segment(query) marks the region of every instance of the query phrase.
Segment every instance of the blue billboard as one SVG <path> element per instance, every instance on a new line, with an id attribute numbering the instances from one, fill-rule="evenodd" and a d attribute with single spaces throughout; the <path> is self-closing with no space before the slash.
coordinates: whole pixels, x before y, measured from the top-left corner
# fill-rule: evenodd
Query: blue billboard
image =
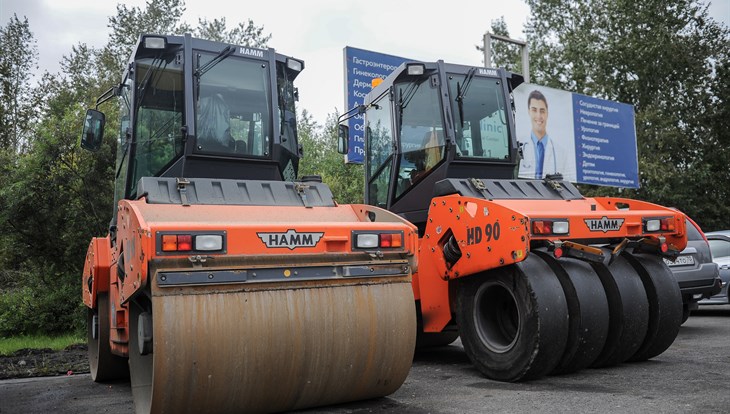
<path id="1" fill-rule="evenodd" d="M 349 47 L 344 47 L 345 87 L 345 105 L 348 110 L 364 103 L 364 98 L 372 88 L 371 82 L 375 78 L 385 78 L 402 63 L 410 59 Z M 350 132 L 348 153 L 345 161 L 349 163 L 363 163 L 365 154 L 364 143 L 364 115 L 357 115 L 347 121 Z"/>
<path id="2" fill-rule="evenodd" d="M 543 178 L 546 174 L 560 173 L 569 182 L 631 188 L 639 188 L 637 145 L 633 105 L 606 100 L 532 84 L 524 83 L 514 90 L 516 134 L 523 151 L 523 158 L 520 162 L 519 176 L 525 178 Z"/>

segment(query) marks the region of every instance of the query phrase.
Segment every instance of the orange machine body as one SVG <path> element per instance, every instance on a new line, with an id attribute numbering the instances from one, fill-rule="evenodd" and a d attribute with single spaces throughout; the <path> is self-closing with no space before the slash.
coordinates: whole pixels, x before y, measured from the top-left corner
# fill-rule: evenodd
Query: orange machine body
<path id="1" fill-rule="evenodd" d="M 241 205 L 210 205 L 150 204 L 144 198 L 137 200 L 121 200 L 118 205 L 117 240 L 115 246 L 109 246 L 109 238 L 94 238 L 90 244 L 83 276 L 83 301 L 89 308 L 94 307 L 98 292 L 109 291 L 111 327 L 110 338 L 112 353 L 127 357 L 129 336 L 129 300 L 150 283 L 158 270 L 177 270 L 184 273 L 206 272 L 211 279 L 223 272 L 234 277 L 225 283 L 227 290 L 232 284 L 246 290 L 246 285 L 303 280 L 322 269 L 353 279 L 379 272 L 391 266 L 399 274 L 407 273 L 416 267 L 417 230 L 412 224 L 385 210 L 365 205 L 337 205 L 330 207 L 277 206 L 273 208 Z M 223 250 L 209 253 L 165 252 L 160 245 L 162 234 L 214 234 L 223 236 Z M 357 249 L 353 239 L 359 233 L 393 234 L 394 246 L 389 248 Z M 377 215 L 377 224 L 370 220 Z"/>
<path id="2" fill-rule="evenodd" d="M 419 243 L 419 271 L 413 275 L 414 298 L 420 300 L 424 332 L 440 332 L 451 322 L 454 309 L 449 280 L 465 277 L 524 260 L 530 252 L 530 246 L 536 243 L 552 245 L 556 243 L 574 241 L 586 245 L 603 241 L 635 241 L 649 245 L 666 244 L 669 255 L 678 253 L 686 246 L 685 215 L 678 211 L 647 202 L 618 198 L 586 198 L 574 200 L 542 200 L 508 199 L 490 200 L 458 195 L 435 197 L 430 205 L 426 230 Z M 535 234 L 530 223 L 544 219 L 568 221 L 569 233 L 557 235 Z M 456 263 L 449 263 L 442 252 L 452 235 L 462 255 Z M 663 219 L 670 224 L 667 229 L 651 232 L 644 231 L 645 219 Z"/>

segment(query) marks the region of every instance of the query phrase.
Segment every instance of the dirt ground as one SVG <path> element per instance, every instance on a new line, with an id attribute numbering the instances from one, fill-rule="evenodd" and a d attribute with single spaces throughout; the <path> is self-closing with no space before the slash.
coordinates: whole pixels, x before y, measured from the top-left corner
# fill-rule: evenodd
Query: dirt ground
<path id="1" fill-rule="evenodd" d="M 87 346 L 83 344 L 76 344 L 59 351 L 54 351 L 50 349 L 21 349 L 9 356 L 0 356 L 0 380 L 7 379 L 81 374 L 82 373 L 89 373 L 89 364 L 87 354 Z"/>

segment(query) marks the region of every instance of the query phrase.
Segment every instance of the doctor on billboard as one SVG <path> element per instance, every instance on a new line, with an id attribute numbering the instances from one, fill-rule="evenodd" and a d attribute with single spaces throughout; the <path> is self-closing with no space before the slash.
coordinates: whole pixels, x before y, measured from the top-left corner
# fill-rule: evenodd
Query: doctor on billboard
<path id="1" fill-rule="evenodd" d="M 548 100 L 543 92 L 537 89 L 532 89 L 527 95 L 525 107 L 530 121 L 530 128 L 529 133 L 525 132 L 524 123 L 518 124 L 517 131 L 523 154 L 519 169 L 519 176 L 525 178 L 542 179 L 547 175 L 559 173 L 567 180 L 575 182 L 576 177 L 574 145 L 570 145 L 574 140 L 572 128 L 553 128 L 549 133 L 548 129 L 549 107 Z M 572 122 L 567 122 L 567 126 L 572 126 Z M 517 119 L 525 119 L 524 116 Z M 521 98 L 515 101 L 520 102 Z"/>

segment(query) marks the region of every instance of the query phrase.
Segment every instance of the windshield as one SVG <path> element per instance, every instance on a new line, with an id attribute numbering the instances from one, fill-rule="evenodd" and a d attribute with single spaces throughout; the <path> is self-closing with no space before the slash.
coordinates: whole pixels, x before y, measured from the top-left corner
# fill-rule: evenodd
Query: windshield
<path id="1" fill-rule="evenodd" d="M 401 120 L 399 133 L 401 153 L 398 166 L 397 185 L 395 197 L 398 197 L 423 177 L 439 163 L 444 156 L 445 137 L 441 114 L 442 110 L 439 101 L 439 90 L 436 82 L 432 82 L 430 78 L 425 78 L 416 82 L 397 85 L 399 91 Z"/>
<path id="2" fill-rule="evenodd" d="M 247 60 L 236 56 L 231 56 L 212 65 L 208 63 L 216 59 L 217 54 L 200 52 L 196 65 L 207 68 L 194 79 L 196 86 L 196 152 L 223 154 L 235 156 L 254 156 L 269 157 L 271 149 L 271 125 L 269 79 L 268 65 L 260 61 Z"/>
<path id="3" fill-rule="evenodd" d="M 457 155 L 463 157 L 499 160 L 509 160 L 509 134 L 507 120 L 506 103 L 502 86 L 498 79 L 475 76 L 467 74 L 449 74 L 449 89 L 451 100 L 452 112 L 455 118 L 455 138 L 458 149 Z"/>
<path id="4" fill-rule="evenodd" d="M 141 177 L 158 176 L 177 158 L 183 154 L 184 99 L 183 70 L 181 59 L 175 59 L 177 53 L 173 52 L 156 58 L 142 58 L 137 60 L 135 69 L 137 110 L 135 121 L 136 139 L 132 172 L 133 176 L 130 182 L 130 196 L 135 196 L 137 182 Z M 124 118 L 121 125 L 124 127 Z"/>

